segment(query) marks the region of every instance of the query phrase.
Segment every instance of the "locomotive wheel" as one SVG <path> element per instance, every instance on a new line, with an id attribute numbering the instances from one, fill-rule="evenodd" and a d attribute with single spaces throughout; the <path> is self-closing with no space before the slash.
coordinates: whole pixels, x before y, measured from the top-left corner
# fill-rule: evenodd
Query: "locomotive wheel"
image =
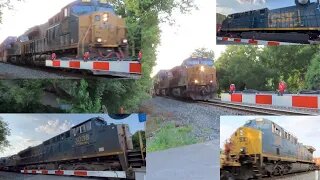
<path id="1" fill-rule="evenodd" d="M 222 171 L 220 176 L 220 180 L 235 180 L 234 176 L 228 171 Z"/>

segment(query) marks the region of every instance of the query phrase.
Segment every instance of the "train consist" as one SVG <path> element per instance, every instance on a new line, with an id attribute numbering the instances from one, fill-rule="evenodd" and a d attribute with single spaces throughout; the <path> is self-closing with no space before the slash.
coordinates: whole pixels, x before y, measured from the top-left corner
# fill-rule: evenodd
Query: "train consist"
<path id="1" fill-rule="evenodd" d="M 134 179 L 133 168 L 138 168 L 145 167 L 145 150 L 137 149 L 139 150 L 133 149 L 132 135 L 130 134 L 128 125 L 124 124 L 109 124 L 103 119 L 99 117 L 95 118 L 92 118 L 84 122 L 73 127 L 69 130 L 52 138 L 45 141 L 41 144 L 37 146 L 28 148 L 12 156 L 0 159 L 0 169 L 9 171 L 32 170 L 76 170 L 99 171 L 125 171 L 127 179 Z"/>
<path id="2" fill-rule="evenodd" d="M 296 137 L 278 125 L 271 121 L 266 119 L 260 118 L 261 119 L 250 120 L 243 126 L 239 128 L 234 132 L 229 141 L 225 144 L 225 148 L 220 160 L 221 179 L 245 179 L 258 178 L 264 176 L 284 175 L 297 172 L 310 171 L 315 169 L 315 164 L 313 161 L 313 153 L 316 149 L 312 147 L 304 145 L 298 141 Z"/>
<path id="3" fill-rule="evenodd" d="M 222 26 L 219 30 L 218 35 L 219 36 L 238 38 L 277 41 L 299 43 L 310 43 L 310 41 L 319 42 L 320 40 L 319 36 L 320 22 L 319 0 L 316 2 L 310 2 L 310 0 L 295 0 L 296 4 L 297 5 L 293 6 L 276 9 L 271 10 L 267 8 L 237 13 L 228 15 L 226 19 L 223 21 Z"/>
<path id="4" fill-rule="evenodd" d="M 170 70 L 163 70 L 158 73 L 155 77 L 155 82 L 154 87 L 155 95 L 160 96 L 169 96 L 182 98 L 186 98 L 194 100 L 207 100 L 212 99 L 217 89 L 217 85 L 216 70 L 213 63 L 213 59 L 207 58 L 192 57 L 187 59 L 183 62 L 181 66 L 176 67 Z"/>
<path id="5" fill-rule="evenodd" d="M 111 5 L 105 0 L 77 0 L 64 7 L 61 11 L 51 18 L 46 23 L 31 28 L 22 35 L 18 37 L 8 37 L 0 46 L 0 61 L 24 65 L 39 66 L 46 66 L 58 68 L 80 69 L 91 70 L 97 75 L 99 71 L 122 72 L 121 68 L 127 68 L 130 73 L 138 74 L 141 73 L 141 65 L 136 58 L 129 57 L 127 34 L 125 19 L 118 16 Z"/>

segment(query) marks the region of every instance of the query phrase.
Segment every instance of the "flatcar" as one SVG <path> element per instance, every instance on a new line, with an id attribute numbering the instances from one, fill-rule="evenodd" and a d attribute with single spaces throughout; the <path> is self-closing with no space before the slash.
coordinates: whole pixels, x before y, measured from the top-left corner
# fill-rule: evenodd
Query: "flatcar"
<path id="1" fill-rule="evenodd" d="M 296 137 L 275 123 L 269 120 L 261 118 L 250 120 L 243 126 L 237 129 L 232 135 L 229 141 L 225 144 L 225 148 L 220 161 L 221 179 L 227 179 L 232 177 L 236 179 L 245 179 L 258 178 L 264 176 L 282 175 L 286 174 L 307 171 L 315 170 L 315 164 L 313 161 L 313 153 L 316 149 L 311 146 L 307 146 L 300 143 Z"/>
<path id="2" fill-rule="evenodd" d="M 155 94 L 159 96 L 170 96 L 175 97 L 186 98 L 194 100 L 207 100 L 212 99 L 217 89 L 217 85 L 216 70 L 214 66 L 213 60 L 209 58 L 191 57 L 183 62 L 181 66 L 178 66 L 168 71 L 164 70 L 160 71 L 155 77 L 155 82 L 154 86 Z"/>
<path id="3" fill-rule="evenodd" d="M 133 147 L 132 135 L 130 133 L 128 125 L 124 124 L 108 124 L 104 119 L 97 117 L 88 120 L 73 127 L 69 130 L 52 138 L 45 141 L 41 144 L 37 146 L 28 148 L 15 155 L 5 158 L 0 159 L 0 169 L 13 171 L 28 170 L 76 170 L 99 171 L 125 171 L 129 179 L 134 178 L 134 175 L 132 171 L 133 168 L 138 168 L 145 167 L 145 152 L 140 151 L 142 149 L 136 150 Z"/>
<path id="4" fill-rule="evenodd" d="M 319 0 L 316 2 L 310 2 L 310 0 L 295 0 L 296 5 L 294 6 L 280 8 L 271 10 L 267 8 L 237 13 L 228 15 L 226 19 L 223 21 L 222 26 L 218 33 L 218 36 L 237 38 L 252 39 L 276 41 L 299 43 L 310 43 L 310 41 L 316 42 L 320 41 L 320 21 Z"/>
<path id="5" fill-rule="evenodd" d="M 69 64 L 63 68 L 80 69 L 86 66 L 94 66 L 91 68 L 102 66 L 101 63 L 81 65 L 80 60 L 89 61 L 131 61 L 138 62 L 139 59 L 129 55 L 128 46 L 127 31 L 125 19 L 117 15 L 112 5 L 107 0 L 77 0 L 64 7 L 61 11 L 51 18 L 46 23 L 31 28 L 22 35 L 16 38 L 16 42 L 11 42 L 10 46 L 5 46 L 9 43 L 5 41 L 0 45 L 7 48 L 0 48 L 0 61 L 6 61 L 17 64 L 37 66 L 48 66 L 48 60 L 64 60 L 60 62 L 51 62 L 53 67 L 63 67 L 62 64 Z M 110 64 L 106 64 L 107 67 L 96 68 L 99 70 L 113 69 Z M 125 63 L 119 62 L 119 64 L 113 66 L 129 66 Z"/>

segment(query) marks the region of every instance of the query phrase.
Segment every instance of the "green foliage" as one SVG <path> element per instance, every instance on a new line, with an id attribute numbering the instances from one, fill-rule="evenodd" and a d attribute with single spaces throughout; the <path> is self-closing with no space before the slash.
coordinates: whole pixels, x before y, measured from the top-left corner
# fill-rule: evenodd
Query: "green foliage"
<path id="1" fill-rule="evenodd" d="M 214 51 L 213 50 L 209 50 L 205 48 L 199 48 L 201 49 L 196 49 L 194 53 L 193 52 L 192 56 L 202 57 L 206 57 L 212 59 L 216 58 L 215 57 Z"/>
<path id="2" fill-rule="evenodd" d="M 320 88 L 320 54 L 317 54 L 312 60 L 310 65 L 306 74 L 306 82 L 305 84 L 308 89 L 313 90 L 319 90 Z"/>
<path id="3" fill-rule="evenodd" d="M 3 121 L 2 117 L 0 117 L 0 152 L 2 152 L 4 148 L 9 146 L 9 141 L 7 140 L 7 136 L 11 135 L 10 134 L 10 130 L 7 123 Z"/>
<path id="4" fill-rule="evenodd" d="M 171 148 L 187 145 L 193 144 L 197 143 L 197 139 L 192 135 L 191 130 L 192 132 L 192 127 L 188 126 L 182 127 L 177 127 L 172 123 L 168 123 L 163 127 L 150 139 L 148 139 L 147 144 L 147 152 L 152 152 L 159 151 Z"/>
<path id="5" fill-rule="evenodd" d="M 0 95 L 0 112 L 15 112 L 17 113 L 22 112 L 40 112 L 46 110 L 45 107 L 42 106 L 40 102 L 43 92 L 42 85 L 42 81 L 40 80 L 36 80 L 30 81 L 26 80 L 23 80 L 19 81 L 12 81 L 10 82 L 6 81 L 0 82 L 0 92 L 2 92 Z"/>
<path id="6" fill-rule="evenodd" d="M 101 112 L 102 106 L 101 102 L 102 98 L 101 98 L 103 87 L 104 86 L 98 85 L 91 91 L 95 91 L 91 93 L 90 93 L 88 89 L 88 84 L 85 80 L 81 80 L 80 83 L 76 82 L 73 83 L 79 85 L 73 85 L 69 92 L 72 97 L 73 97 L 70 104 L 72 104 L 72 109 L 69 111 L 72 113 L 96 113 Z"/>
<path id="7" fill-rule="evenodd" d="M 2 18 L 3 12 L 2 14 L 3 9 L 8 8 L 8 9 L 12 9 L 13 7 L 11 3 L 11 0 L 0 0 L 0 25 L 2 22 Z M 22 0 L 18 0 L 16 1 L 20 1 Z"/>
<path id="8" fill-rule="evenodd" d="M 265 68 L 261 61 L 260 61 L 258 57 L 261 52 L 258 47 L 254 46 L 229 46 L 226 50 L 216 62 L 217 71 L 217 75 L 221 90 L 226 90 L 230 87 L 228 86 L 233 83 L 237 85 L 237 88 L 243 88 L 245 87 L 249 89 L 253 89 L 254 88 L 260 90 L 266 90 L 267 79 L 270 73 L 269 69 Z"/>
<path id="9" fill-rule="evenodd" d="M 242 90 L 244 86 L 249 89 L 263 90 L 266 91 L 275 91 L 278 87 L 279 80 L 284 80 L 288 85 L 288 90 L 292 92 L 297 92 L 305 87 L 305 83 L 306 73 L 313 57 L 319 49 L 319 46 L 279 46 L 275 47 L 267 46 L 269 47 L 247 46 L 228 46 L 226 50 L 216 62 L 218 78 L 221 90 L 227 90 L 231 83 L 235 83 L 238 89 Z"/>
<path id="10" fill-rule="evenodd" d="M 135 133 L 132 137 L 133 145 L 134 149 L 140 149 L 140 145 L 139 132 L 141 133 L 143 145 L 145 148 L 146 144 L 146 140 L 145 131 L 139 131 Z"/>

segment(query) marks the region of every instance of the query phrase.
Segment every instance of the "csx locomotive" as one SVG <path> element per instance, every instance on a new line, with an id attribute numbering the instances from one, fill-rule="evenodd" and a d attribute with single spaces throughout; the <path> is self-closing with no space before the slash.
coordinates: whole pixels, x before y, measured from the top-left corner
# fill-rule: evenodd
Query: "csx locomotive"
<path id="1" fill-rule="evenodd" d="M 229 141 L 225 145 L 224 154 L 221 155 L 220 164 L 221 162 L 221 179 L 235 178 L 236 179 L 245 179 L 258 178 L 267 175 L 271 176 L 276 175 L 281 175 L 298 172 L 314 170 L 316 165 L 313 161 L 313 153 L 316 149 L 312 147 L 304 145 L 298 141 L 298 138 L 270 120 L 259 118 L 260 119 L 250 120 L 243 126 L 237 129 L 232 135 Z"/>
<path id="2" fill-rule="evenodd" d="M 169 96 L 185 98 L 190 98 L 193 100 L 207 100 L 212 99 L 217 89 L 216 70 L 212 59 L 208 58 L 191 57 L 187 59 L 179 66 L 167 71 L 162 70 L 155 76 L 155 80 L 154 89 L 156 95 L 161 96 Z"/>
<path id="3" fill-rule="evenodd" d="M 46 23 L 31 28 L 22 35 L 18 37 L 8 37 L 0 46 L 0 60 L 3 61 L 22 64 L 27 64 L 45 66 L 45 60 L 59 58 L 71 59 L 74 58 L 83 58 L 101 60 L 128 60 L 129 56 L 128 51 L 127 31 L 124 18 L 118 17 L 112 6 L 107 0 L 77 0 L 64 7 L 61 11 L 51 18 Z"/>
<path id="4" fill-rule="evenodd" d="M 287 7 L 271 10 L 267 8 L 237 13 L 228 15 L 226 19 L 223 21 L 221 29 L 219 29 L 218 36 L 222 36 L 240 38 L 265 40 L 301 43 L 309 43 L 309 41 L 319 41 L 320 31 L 320 5 L 319 0 L 316 2 L 310 2 L 310 0 L 296 0 L 296 5 L 294 6 Z"/>
<path id="5" fill-rule="evenodd" d="M 126 171 L 129 178 L 133 178 L 132 168 L 139 168 L 145 166 L 145 151 L 137 150 L 133 150 L 133 143 L 131 134 L 130 134 L 128 125 L 124 124 L 108 124 L 104 119 L 97 117 L 88 120 L 71 128 L 71 129 L 48 140 L 37 146 L 28 148 L 15 155 L 5 158 L 0 159 L 0 169 L 13 171 L 28 170 L 77 170 L 100 171 Z"/>

